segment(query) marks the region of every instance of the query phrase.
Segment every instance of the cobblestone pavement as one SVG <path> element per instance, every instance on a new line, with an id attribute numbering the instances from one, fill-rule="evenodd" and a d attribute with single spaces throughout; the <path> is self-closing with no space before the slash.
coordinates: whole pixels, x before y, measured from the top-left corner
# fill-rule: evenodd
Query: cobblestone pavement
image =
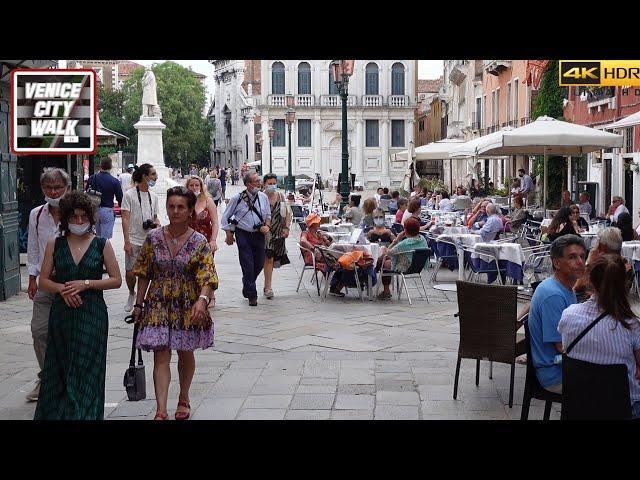
<path id="1" fill-rule="evenodd" d="M 457 401 L 452 397 L 459 328 L 454 314 L 457 310 L 455 293 L 440 292 L 427 285 L 428 300 L 419 297 L 418 290 L 411 290 L 413 306 L 406 299 L 381 302 L 360 301 L 352 289 L 345 298 L 319 299 L 308 271 L 299 290 L 295 292 L 303 262 L 295 245 L 300 233 L 296 226 L 287 244 L 292 263 L 274 272 L 274 299 L 268 301 L 260 295 L 258 307 L 250 307 L 241 294 L 241 275 L 236 248 L 225 245 L 221 231 L 216 262 L 220 282 L 214 314 L 216 335 L 215 348 L 196 352 L 197 367 L 190 395 L 194 419 L 519 419 L 525 369 L 517 364 L 513 408 L 508 407 L 509 365 L 494 364 L 493 380 L 488 378 L 488 363 L 482 361 L 480 387 L 475 386 L 475 361 L 463 359 Z M 32 419 L 36 404 L 25 402 L 25 394 L 33 388 L 37 370 L 30 330 L 32 304 L 25 292 L 0 304 L 0 419 Z M 127 290 L 124 282 L 119 290 L 104 293 L 110 316 L 106 383 L 105 418 L 110 420 L 152 419 L 155 411 L 151 353 L 145 353 L 147 388 L 147 401 L 127 402 L 122 380 L 130 354 L 132 327 L 123 322 Z M 177 358 L 174 354 L 172 361 L 172 382 L 169 392 L 170 419 L 177 403 Z M 120 219 L 116 223 L 113 242 L 121 267 L 125 264 Z M 543 403 L 533 400 L 529 418 L 542 419 Z M 438 282 L 455 282 L 455 272 L 438 273 Z M 559 408 L 554 405 L 551 418 L 559 418 Z M 23 292 L 28 278 L 23 266 Z M 257 287 L 262 292 L 262 276 Z"/>

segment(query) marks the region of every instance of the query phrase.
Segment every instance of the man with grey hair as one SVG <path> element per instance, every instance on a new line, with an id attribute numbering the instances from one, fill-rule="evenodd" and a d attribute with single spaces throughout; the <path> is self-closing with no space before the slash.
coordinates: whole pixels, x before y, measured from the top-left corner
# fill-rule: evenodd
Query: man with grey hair
<path id="1" fill-rule="evenodd" d="M 263 268 L 266 253 L 265 248 L 265 234 L 269 232 L 271 221 L 271 209 L 267 195 L 260 191 L 261 185 L 261 179 L 257 173 L 252 172 L 244 175 L 243 179 L 246 189 L 232 198 L 224 212 L 221 221 L 221 228 L 226 231 L 226 243 L 231 246 L 234 242 L 234 236 L 237 243 L 242 274 L 243 287 L 242 292 L 244 297 L 249 299 L 249 305 L 257 306 L 257 297 L 256 280 Z"/>
<path id="2" fill-rule="evenodd" d="M 498 234 L 504 229 L 502 219 L 497 215 L 498 208 L 494 203 L 489 203 L 486 207 L 486 213 L 488 216 L 487 220 L 481 228 L 475 231 L 475 233 L 481 234 L 483 242 L 489 242 L 495 239 Z"/>
<path id="3" fill-rule="evenodd" d="M 575 283 L 584 275 L 585 267 L 586 248 L 583 240 L 580 236 L 569 234 L 557 238 L 551 246 L 550 255 L 554 271 L 554 275 L 540 283 L 536 289 L 531 301 L 528 323 L 530 337 L 532 360 L 536 371 L 536 375 L 542 387 L 554 393 L 562 393 L 562 368 L 560 362 L 562 350 L 562 339 L 557 328 L 563 311 L 570 305 L 577 303 L 576 295 L 573 290 Z"/>
<path id="4" fill-rule="evenodd" d="M 601 255 L 610 254 L 621 256 L 623 239 L 620 230 L 615 227 L 609 227 L 599 230 L 597 236 L 597 243 L 590 251 L 585 265 L 588 265 Z M 580 302 L 584 301 L 591 297 L 594 291 L 589 279 L 589 275 L 586 271 L 584 276 L 577 280 L 574 289 Z M 633 285 L 633 267 L 624 257 L 626 272 L 625 295 L 629 292 Z"/>
<path id="5" fill-rule="evenodd" d="M 610 210 L 613 210 L 613 214 L 608 217 L 613 223 L 617 222 L 619 215 L 624 212 L 629 213 L 628 209 L 624 204 L 625 202 L 623 198 L 619 196 L 612 197 L 612 202 Z"/>
<path id="6" fill-rule="evenodd" d="M 32 337 L 35 351 L 40 370 L 35 388 L 26 395 L 27 401 L 38 401 L 40 385 L 47 343 L 49 315 L 55 296 L 54 294 L 38 289 L 38 279 L 48 240 L 57 236 L 60 218 L 59 201 L 69 190 L 71 183 L 70 178 L 66 171 L 58 168 L 46 168 L 41 175 L 40 182 L 46 203 L 31 210 L 29 220 L 27 254 L 27 267 L 29 275 L 28 295 L 33 302 L 33 310 L 31 324 Z"/>

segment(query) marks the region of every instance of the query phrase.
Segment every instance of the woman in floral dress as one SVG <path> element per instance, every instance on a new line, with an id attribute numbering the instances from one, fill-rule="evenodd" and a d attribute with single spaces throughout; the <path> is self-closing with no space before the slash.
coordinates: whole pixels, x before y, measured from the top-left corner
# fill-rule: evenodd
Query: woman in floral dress
<path id="1" fill-rule="evenodd" d="M 215 300 L 213 292 L 219 286 L 211 247 L 205 237 L 191 228 L 189 224 L 196 202 L 196 196 L 183 186 L 170 188 L 167 193 L 167 213 L 170 221 L 169 225 L 151 231 L 142 247 L 133 272 L 139 279 L 137 302 L 134 308 L 134 319 L 140 327 L 136 343 L 138 347 L 148 351 L 154 351 L 154 382 L 157 405 L 156 420 L 167 419 L 167 398 L 171 375 L 169 366 L 172 350 L 177 350 L 180 391 L 178 406 L 175 415 L 176 420 L 187 420 L 190 415 L 189 390 L 195 370 L 194 350 L 198 348 L 206 349 L 212 346 L 214 338 L 213 323 L 208 308 L 211 301 Z"/>

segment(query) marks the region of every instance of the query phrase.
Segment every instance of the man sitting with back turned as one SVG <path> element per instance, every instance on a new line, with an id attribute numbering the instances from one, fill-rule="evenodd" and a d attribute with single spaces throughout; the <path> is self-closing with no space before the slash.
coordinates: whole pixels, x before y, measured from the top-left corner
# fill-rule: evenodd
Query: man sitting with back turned
<path id="1" fill-rule="evenodd" d="M 491 203 L 486 206 L 486 211 L 488 218 L 482 227 L 474 232 L 480 234 L 482 237 L 483 242 L 489 242 L 495 239 L 498 234 L 503 230 L 503 222 L 497 214 L 498 208 L 495 204 Z"/>
<path id="2" fill-rule="evenodd" d="M 560 362 L 562 350 L 562 339 L 558 329 L 558 324 L 565 308 L 578 302 L 573 289 L 576 282 L 584 273 L 585 268 L 586 248 L 584 242 L 580 236 L 570 234 L 561 236 L 553 242 L 550 252 L 553 267 L 554 275 L 540 283 L 536 289 L 531 301 L 528 323 L 529 328 L 532 358 L 538 380 L 543 388 L 554 393 L 562 393 L 562 367 Z"/>

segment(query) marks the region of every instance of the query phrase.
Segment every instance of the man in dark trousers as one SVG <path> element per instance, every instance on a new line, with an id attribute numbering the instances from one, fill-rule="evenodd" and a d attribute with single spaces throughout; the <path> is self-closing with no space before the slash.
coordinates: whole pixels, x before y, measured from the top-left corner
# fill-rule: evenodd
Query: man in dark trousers
<path id="1" fill-rule="evenodd" d="M 269 232 L 271 221 L 271 211 L 268 197 L 260 191 L 261 185 L 260 177 L 255 172 L 246 174 L 243 178 L 246 189 L 232 198 L 227 206 L 221 220 L 221 228 L 226 231 L 226 244 L 231 245 L 237 240 L 240 263 L 243 275 L 243 287 L 242 292 L 244 297 L 249 299 L 249 305 L 257 306 L 257 295 L 256 280 L 263 268 L 265 257 L 265 234 Z"/>
<path id="2" fill-rule="evenodd" d="M 122 205 L 123 191 L 120 183 L 110 172 L 112 168 L 112 159 L 105 157 L 101 159 L 99 172 L 89 177 L 87 184 L 87 190 L 95 190 L 101 193 L 101 202 L 98 211 L 98 217 L 95 226 L 97 236 L 109 239 L 113 237 L 113 229 L 115 221 L 114 204 L 114 198 Z"/>

